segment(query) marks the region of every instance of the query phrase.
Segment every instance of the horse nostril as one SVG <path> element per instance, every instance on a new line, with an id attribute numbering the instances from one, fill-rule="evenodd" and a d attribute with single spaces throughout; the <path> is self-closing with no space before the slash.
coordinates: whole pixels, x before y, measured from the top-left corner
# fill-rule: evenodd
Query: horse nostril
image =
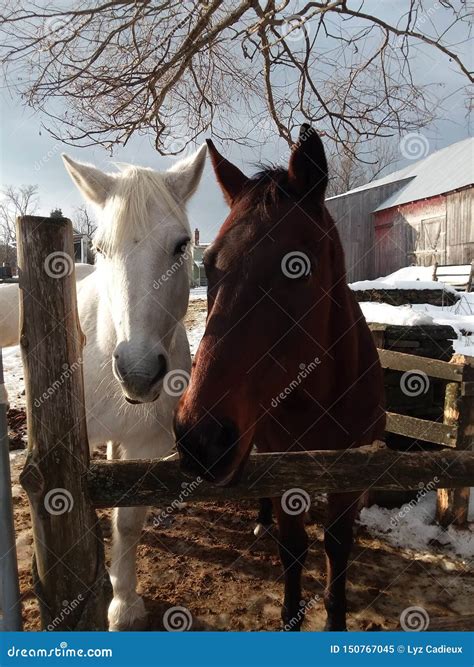
<path id="1" fill-rule="evenodd" d="M 125 374 L 124 370 L 120 367 L 120 361 L 119 354 L 114 352 L 113 357 L 114 362 L 113 364 L 115 372 L 119 380 L 123 382 Z"/>
<path id="2" fill-rule="evenodd" d="M 157 360 L 157 369 L 155 374 L 152 379 L 152 383 L 154 384 L 161 380 L 166 375 L 167 371 L 167 362 L 166 358 L 163 354 L 159 354 Z"/>
<path id="3" fill-rule="evenodd" d="M 238 444 L 239 434 L 237 426 L 231 422 L 226 420 L 221 423 L 213 422 L 202 422 L 193 427 L 188 424 L 184 425 L 175 420 L 175 433 L 177 441 L 177 448 L 180 455 L 181 465 L 184 472 L 202 475 L 205 479 L 214 480 L 222 471 L 226 471 L 232 463 Z"/>

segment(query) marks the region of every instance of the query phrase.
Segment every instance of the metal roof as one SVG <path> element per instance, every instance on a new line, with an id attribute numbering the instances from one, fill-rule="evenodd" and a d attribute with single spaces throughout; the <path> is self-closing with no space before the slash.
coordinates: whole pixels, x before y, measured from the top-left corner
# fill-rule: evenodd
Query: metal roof
<path id="1" fill-rule="evenodd" d="M 435 152 L 409 166 L 369 183 L 332 198 L 333 199 L 395 182 L 400 181 L 400 189 L 379 204 L 375 211 L 379 211 L 396 206 L 450 192 L 474 184 L 474 138 L 469 138 L 453 144 Z"/>

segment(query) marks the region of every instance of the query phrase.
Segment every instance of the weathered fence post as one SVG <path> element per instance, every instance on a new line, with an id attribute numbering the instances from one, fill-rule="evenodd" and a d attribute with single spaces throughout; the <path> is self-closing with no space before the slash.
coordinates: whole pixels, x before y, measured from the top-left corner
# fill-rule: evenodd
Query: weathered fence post
<path id="1" fill-rule="evenodd" d="M 3 614 L 3 619 L 0 619 L 0 630 L 5 631 L 17 631 L 22 629 L 21 609 L 13 516 L 11 489 L 11 479 L 10 470 L 6 396 L 4 385 L 2 355 L 2 350 L 0 347 L 0 537 L 0 610 Z"/>
<path id="2" fill-rule="evenodd" d="M 90 502 L 85 476 L 90 461 L 86 425 L 82 368 L 83 337 L 77 313 L 72 228 L 70 220 L 27 216 L 17 219 L 17 233 L 20 299 L 20 340 L 25 374 L 28 432 L 28 457 L 20 480 L 28 495 L 32 516 L 35 553 L 33 571 L 35 590 L 39 600 L 43 629 L 59 630 L 106 630 L 106 612 L 110 586 L 104 563 L 103 544 L 97 517 Z"/>
<path id="3" fill-rule="evenodd" d="M 465 355 L 455 354 L 451 362 L 466 365 L 463 375 L 463 382 L 453 383 L 448 383 L 446 387 L 444 410 L 444 424 L 457 425 L 458 433 L 456 448 L 462 450 L 472 450 L 474 439 L 474 359 Z M 437 521 L 444 527 L 454 524 L 461 527 L 467 523 L 470 491 L 469 487 L 453 488 L 439 489 L 437 493 Z"/>

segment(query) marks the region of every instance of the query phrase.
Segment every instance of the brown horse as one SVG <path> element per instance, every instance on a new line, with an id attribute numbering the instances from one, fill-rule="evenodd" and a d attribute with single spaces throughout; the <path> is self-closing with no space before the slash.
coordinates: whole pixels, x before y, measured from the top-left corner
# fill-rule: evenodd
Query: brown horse
<path id="1" fill-rule="evenodd" d="M 235 483 L 255 443 L 259 452 L 310 451 L 320 449 L 340 449 L 361 446 L 383 437 L 385 423 L 382 374 L 375 345 L 361 310 L 346 283 L 343 251 L 336 227 L 323 202 L 329 174 L 323 146 L 318 134 L 308 125 L 302 126 L 298 142 L 292 150 L 288 168 L 271 168 L 249 178 L 219 154 L 210 140 L 208 144 L 215 173 L 231 211 L 204 259 L 208 281 L 208 314 L 205 332 L 194 362 L 191 380 L 177 411 L 175 426 L 182 467 L 187 473 L 198 474 L 220 486 Z M 351 493 L 328 495 L 328 514 L 324 537 L 327 566 L 325 601 L 328 631 L 346 629 L 345 581 L 358 497 Z M 271 499 L 277 520 L 279 549 L 284 570 L 285 590 L 282 616 L 286 629 L 299 629 L 303 617 L 301 603 L 301 574 L 308 548 L 303 512 L 298 513 L 281 498 Z M 288 479 L 288 489 L 304 495 L 296 480 Z"/>

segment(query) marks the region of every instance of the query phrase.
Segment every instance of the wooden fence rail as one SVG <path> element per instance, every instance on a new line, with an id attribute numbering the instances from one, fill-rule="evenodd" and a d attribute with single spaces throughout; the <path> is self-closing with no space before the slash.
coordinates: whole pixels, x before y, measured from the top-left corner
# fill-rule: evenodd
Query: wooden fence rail
<path id="1" fill-rule="evenodd" d="M 242 478 L 237 485 L 227 488 L 218 488 L 198 478 L 185 480 L 180 472 L 178 461 L 159 461 L 155 460 L 96 462 L 91 463 L 87 476 L 88 487 L 92 503 L 97 507 L 151 505 L 160 506 L 189 496 L 192 501 L 246 499 L 277 496 L 292 488 L 302 489 L 310 495 L 317 492 L 348 491 L 364 491 L 368 489 L 400 490 L 407 489 L 418 490 L 429 485 L 430 489 L 446 487 L 463 487 L 474 482 L 474 452 L 456 452 L 452 450 L 429 452 L 404 453 L 393 451 L 383 446 L 370 445 L 356 449 L 339 451 L 320 450 L 312 452 L 277 454 L 263 454 L 251 456 Z M 183 485 L 183 480 L 189 482 L 188 492 Z"/>
<path id="2" fill-rule="evenodd" d="M 474 447 L 474 371 L 473 358 L 458 354 L 454 355 L 450 362 L 384 349 L 378 349 L 379 357 L 383 368 L 389 371 L 397 371 L 409 374 L 425 374 L 429 381 L 445 382 L 444 397 L 444 409 L 440 422 L 387 411 L 387 432 L 407 437 L 417 441 L 421 441 L 452 448 L 458 451 L 472 451 Z M 474 483 L 473 479 L 464 487 L 451 485 L 447 488 L 440 487 L 438 491 L 436 518 L 441 525 L 447 526 L 453 523 L 461 526 L 467 523 L 469 504 L 470 488 Z"/>

